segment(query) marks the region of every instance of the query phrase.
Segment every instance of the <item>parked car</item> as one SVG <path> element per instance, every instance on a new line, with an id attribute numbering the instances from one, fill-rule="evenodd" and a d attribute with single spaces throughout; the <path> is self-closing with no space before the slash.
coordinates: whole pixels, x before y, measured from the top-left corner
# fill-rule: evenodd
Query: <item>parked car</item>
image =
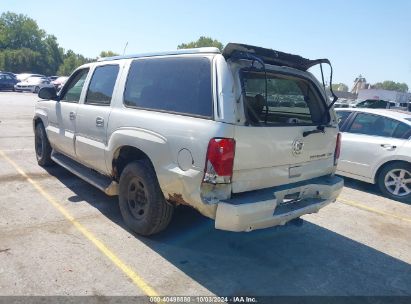
<path id="1" fill-rule="evenodd" d="M 14 86 L 17 82 L 17 80 L 8 74 L 4 73 L 0 73 L 0 90 L 10 90 L 14 91 Z"/>
<path id="2" fill-rule="evenodd" d="M 347 103 L 337 102 L 334 104 L 334 108 L 349 108 L 349 104 Z"/>
<path id="3" fill-rule="evenodd" d="M 167 227 L 176 205 L 190 205 L 209 218 L 215 219 L 215 228 L 232 231 L 247 231 L 284 224 L 305 214 L 315 212 L 336 199 L 343 186 L 343 179 L 334 175 L 339 153 L 339 140 L 337 119 L 321 85 L 307 69 L 326 60 L 309 60 L 301 57 L 247 45 L 228 44 L 222 53 L 216 48 L 187 49 L 170 52 L 108 58 L 81 66 L 73 73 L 59 93 L 53 88 L 40 89 L 39 97 L 45 99 L 36 103 L 34 122 L 36 156 L 39 165 L 45 166 L 57 163 L 110 195 L 118 195 L 121 214 L 129 227 L 137 233 L 148 236 Z M 287 97 L 306 102 L 307 107 L 268 106 L 267 96 Z"/>
<path id="4" fill-rule="evenodd" d="M 58 76 L 49 76 L 47 77 L 51 80 L 49 81 L 54 81 L 60 77 Z"/>
<path id="5" fill-rule="evenodd" d="M 14 86 L 15 91 L 20 92 L 26 91 L 31 92 L 38 93 L 41 88 L 48 87 L 54 87 L 50 82 L 50 80 L 46 77 L 38 77 L 34 76 L 26 79 L 25 81 L 19 82 Z"/>
<path id="6" fill-rule="evenodd" d="M 55 87 L 57 91 L 59 91 L 65 83 L 67 81 L 68 77 L 66 76 L 61 76 L 59 77 L 53 81 L 51 82 Z"/>
<path id="7" fill-rule="evenodd" d="M 16 79 L 20 82 L 24 81 L 31 77 L 46 77 L 45 75 L 29 73 L 21 73 L 16 75 Z"/>
<path id="8" fill-rule="evenodd" d="M 382 193 L 390 198 L 402 201 L 411 201 L 411 114 L 407 112 L 381 109 L 337 109 L 336 111 L 339 118 L 340 131 L 342 132 L 342 143 L 340 159 L 337 169 L 337 174 L 374 184 L 377 184 Z"/>
<path id="9" fill-rule="evenodd" d="M 354 106 L 357 108 L 362 108 L 381 109 L 388 109 L 392 107 L 395 107 L 395 103 L 393 102 L 382 100 L 377 100 L 370 99 L 359 102 Z"/>
<path id="10" fill-rule="evenodd" d="M 6 74 L 14 79 L 17 79 L 16 76 L 17 75 L 11 72 L 4 71 L 0 71 L 1 74 Z"/>

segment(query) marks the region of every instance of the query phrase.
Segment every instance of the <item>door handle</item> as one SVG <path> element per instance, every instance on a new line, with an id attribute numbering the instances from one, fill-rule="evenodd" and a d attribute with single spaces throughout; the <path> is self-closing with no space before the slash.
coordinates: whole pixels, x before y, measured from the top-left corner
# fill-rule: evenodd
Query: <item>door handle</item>
<path id="1" fill-rule="evenodd" d="M 69 115 L 70 120 L 74 120 L 76 117 L 76 113 L 74 112 L 70 112 Z"/>
<path id="2" fill-rule="evenodd" d="M 395 145 L 387 144 L 381 144 L 380 146 L 385 149 L 388 150 L 392 150 L 396 149 L 396 146 Z"/>
<path id="3" fill-rule="evenodd" d="M 103 127 L 104 125 L 104 119 L 101 117 L 97 117 L 96 120 L 96 126 L 99 127 Z"/>

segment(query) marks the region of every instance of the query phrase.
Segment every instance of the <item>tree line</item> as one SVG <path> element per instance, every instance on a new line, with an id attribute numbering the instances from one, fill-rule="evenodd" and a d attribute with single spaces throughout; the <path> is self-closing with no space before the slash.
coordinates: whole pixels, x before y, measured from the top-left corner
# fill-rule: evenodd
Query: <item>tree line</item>
<path id="1" fill-rule="evenodd" d="M 36 21 L 23 14 L 17 14 L 10 12 L 6 12 L 0 15 L 0 70 L 6 71 L 10 71 L 15 73 L 30 72 L 48 75 L 69 75 L 74 69 L 83 64 L 89 62 L 94 61 L 98 58 L 88 58 L 71 50 L 66 51 L 58 45 L 57 38 L 53 35 L 47 34 L 44 30 L 39 28 Z M 111 56 L 118 55 L 110 51 L 102 51 L 99 57 Z"/>
<path id="2" fill-rule="evenodd" d="M 405 83 L 401 83 L 387 80 L 385 81 L 376 83 L 371 85 L 372 90 L 373 89 L 381 89 L 393 91 L 404 92 L 408 92 L 408 85 Z M 339 91 L 348 92 L 349 90 L 348 86 L 346 84 L 342 83 L 335 83 L 337 84 L 332 84 L 332 87 L 333 91 Z"/>

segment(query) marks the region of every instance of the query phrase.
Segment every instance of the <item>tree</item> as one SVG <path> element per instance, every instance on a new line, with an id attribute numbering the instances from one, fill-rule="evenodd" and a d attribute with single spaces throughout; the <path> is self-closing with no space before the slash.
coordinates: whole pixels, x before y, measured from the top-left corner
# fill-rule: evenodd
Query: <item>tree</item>
<path id="1" fill-rule="evenodd" d="M 381 89 L 394 91 L 407 92 L 408 90 L 408 85 L 405 83 L 399 83 L 392 81 L 390 81 L 386 80 L 386 81 L 375 83 L 372 87 L 377 89 Z"/>
<path id="2" fill-rule="evenodd" d="M 188 43 L 183 43 L 177 46 L 177 49 L 198 48 L 201 47 L 215 47 L 219 49 L 222 51 L 224 47 L 224 46 L 220 41 L 213 39 L 209 37 L 201 36 L 197 41 L 193 41 Z"/>
<path id="3" fill-rule="evenodd" d="M 39 28 L 36 21 L 24 15 L 7 12 L 0 15 L 0 70 L 5 70 L 12 71 L 16 73 L 25 72 L 32 72 L 50 75 L 55 74 L 63 61 L 64 50 L 58 45 L 56 37 L 51 35 L 47 35 L 45 31 Z"/>
<path id="4" fill-rule="evenodd" d="M 17 50 L 11 49 L 0 50 L 0 70 L 12 71 L 16 73 L 29 72 L 35 72 L 40 73 L 43 71 L 36 64 L 41 61 L 41 55 L 40 53 L 27 48 L 22 48 Z"/>
<path id="5" fill-rule="evenodd" d="M 120 55 L 110 50 L 106 51 L 102 51 L 99 56 L 101 58 L 106 57 L 111 57 Z"/>
<path id="6" fill-rule="evenodd" d="M 87 58 L 81 55 L 75 53 L 71 50 L 68 50 L 64 57 L 63 63 L 60 66 L 58 70 L 58 75 L 69 75 L 79 66 L 89 62 L 93 61 L 93 59 Z"/>
<path id="7" fill-rule="evenodd" d="M 337 91 L 348 92 L 348 86 L 346 84 L 342 83 L 338 83 L 336 84 L 332 84 L 332 89 L 333 91 Z"/>
<path id="8" fill-rule="evenodd" d="M 36 21 L 22 14 L 17 14 L 10 12 L 4 12 L 0 17 L 0 49 L 15 49 L 26 48 L 30 49 L 34 51 L 41 51 L 43 46 L 42 45 L 42 40 L 45 36 L 45 32 L 38 27 Z"/>

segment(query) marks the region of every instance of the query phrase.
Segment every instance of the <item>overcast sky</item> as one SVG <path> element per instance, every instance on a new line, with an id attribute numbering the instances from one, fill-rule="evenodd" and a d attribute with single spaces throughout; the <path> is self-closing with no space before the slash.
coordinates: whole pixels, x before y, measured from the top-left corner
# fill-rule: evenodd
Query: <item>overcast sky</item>
<path id="1" fill-rule="evenodd" d="M 360 73 L 371 83 L 389 80 L 407 83 L 411 89 L 411 1 L 404 0 L 362 1 L 286 1 L 264 0 L 203 1 L 199 0 L 187 1 L 128 1 L 124 0 L 108 1 L 54 1 L 23 1 L 1 0 L 0 12 L 9 11 L 25 14 L 36 20 L 41 28 L 57 37 L 60 45 L 66 49 L 70 49 L 89 57 L 95 57 L 103 50 L 110 50 L 122 54 L 125 45 L 128 41 L 126 53 L 137 53 L 155 51 L 174 50 L 179 43 L 195 40 L 203 35 L 213 37 L 225 44 L 229 42 L 239 42 L 261 46 L 298 54 L 310 58 L 330 58 L 334 67 L 334 82 L 344 82 L 351 88 L 353 80 Z"/>

